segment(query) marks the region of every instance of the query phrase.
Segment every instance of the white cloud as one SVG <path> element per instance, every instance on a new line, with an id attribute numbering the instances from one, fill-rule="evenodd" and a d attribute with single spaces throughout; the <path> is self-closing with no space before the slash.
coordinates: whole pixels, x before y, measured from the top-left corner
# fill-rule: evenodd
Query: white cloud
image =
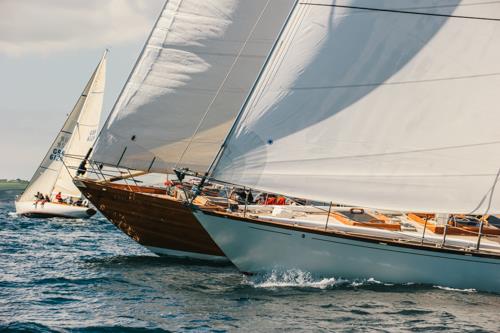
<path id="1" fill-rule="evenodd" d="M 151 28 L 165 0 L 0 0 L 0 54 L 5 54 L 11 56 L 20 56 L 32 54 L 53 54 L 61 51 L 87 48 L 103 48 L 125 43 L 140 37 Z"/>

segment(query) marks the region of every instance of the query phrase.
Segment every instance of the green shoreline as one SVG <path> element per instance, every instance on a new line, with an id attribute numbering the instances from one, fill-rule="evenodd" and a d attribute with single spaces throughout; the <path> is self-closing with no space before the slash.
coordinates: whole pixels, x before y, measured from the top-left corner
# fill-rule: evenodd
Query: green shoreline
<path id="1" fill-rule="evenodd" d="M 27 187 L 28 183 L 28 181 L 22 180 L 12 180 L 0 179 L 0 191 L 19 190 L 23 190 Z"/>

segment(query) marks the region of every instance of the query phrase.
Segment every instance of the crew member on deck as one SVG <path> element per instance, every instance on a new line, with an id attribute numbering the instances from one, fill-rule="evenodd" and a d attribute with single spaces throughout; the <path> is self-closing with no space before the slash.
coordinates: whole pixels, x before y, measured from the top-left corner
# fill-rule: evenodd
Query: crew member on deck
<path id="1" fill-rule="evenodd" d="M 62 195 L 61 192 L 58 192 L 56 196 L 55 197 L 56 201 L 60 203 L 64 202 L 63 201 Z"/>
<path id="2" fill-rule="evenodd" d="M 259 205 L 263 205 L 265 204 L 266 196 L 268 194 L 264 193 L 260 193 L 256 196 L 255 201 L 255 203 Z"/>
<path id="3" fill-rule="evenodd" d="M 171 196 L 175 196 L 175 185 L 173 181 L 167 179 L 164 183 L 164 185 L 166 189 L 166 194 Z"/>
<path id="4" fill-rule="evenodd" d="M 283 196 L 279 196 L 276 201 L 276 205 L 286 205 L 286 198 Z"/>
<path id="5" fill-rule="evenodd" d="M 86 165 L 87 161 L 85 158 L 80 164 L 77 171 L 77 176 L 84 176 L 87 171 Z"/>
<path id="6" fill-rule="evenodd" d="M 265 205 L 275 205 L 277 200 L 276 196 L 271 194 L 269 194 L 265 203 Z"/>
<path id="7" fill-rule="evenodd" d="M 34 205 L 36 209 L 39 202 L 43 202 L 41 203 L 43 204 L 44 197 L 42 193 L 38 192 L 34 195 L 35 200 Z"/>

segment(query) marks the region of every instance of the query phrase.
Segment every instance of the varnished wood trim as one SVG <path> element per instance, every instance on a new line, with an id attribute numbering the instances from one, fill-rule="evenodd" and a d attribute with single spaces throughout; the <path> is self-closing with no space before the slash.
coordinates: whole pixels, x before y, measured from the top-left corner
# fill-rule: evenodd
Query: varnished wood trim
<path id="1" fill-rule="evenodd" d="M 87 180 L 81 180 L 80 190 L 94 205 L 102 214 L 123 232 L 137 242 L 145 246 L 216 256 L 224 256 L 224 254 L 200 224 L 188 206 L 172 198 L 165 196 L 160 196 L 156 194 L 165 194 L 165 190 L 140 186 L 131 186 L 120 184 L 99 183 Z"/>

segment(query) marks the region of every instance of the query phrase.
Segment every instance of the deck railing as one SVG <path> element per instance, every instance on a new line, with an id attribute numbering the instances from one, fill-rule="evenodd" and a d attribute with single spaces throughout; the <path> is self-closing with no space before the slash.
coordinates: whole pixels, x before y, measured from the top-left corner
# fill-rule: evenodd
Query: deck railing
<path id="1" fill-rule="evenodd" d="M 142 182 L 136 178 L 144 173 L 123 167 L 107 164 L 92 160 L 87 160 L 83 169 L 81 164 L 86 158 L 82 156 L 66 155 L 64 157 L 65 161 L 73 160 L 77 160 L 79 163 L 71 163 L 65 162 L 64 165 L 70 174 L 76 174 L 75 179 L 83 177 L 104 183 L 109 182 L 121 182 L 127 186 L 130 191 L 135 192 L 141 191 L 140 185 Z M 395 231 L 393 239 L 402 242 L 410 242 L 424 246 L 428 246 L 457 249 L 461 249 L 468 252 L 473 251 L 478 252 L 487 250 L 481 246 L 481 241 L 486 238 L 492 237 L 483 233 L 485 223 L 483 219 L 480 220 L 479 230 L 477 232 L 468 230 L 461 228 L 461 232 L 477 237 L 475 246 L 465 245 L 461 247 L 449 242 L 449 228 L 460 228 L 449 224 L 451 222 L 456 222 L 453 214 L 447 223 L 444 224 L 443 236 L 441 241 L 427 237 L 427 232 L 429 220 L 429 216 L 426 216 L 421 235 L 412 235 L 405 233 Z M 317 213 L 326 214 L 326 220 L 324 226 L 324 231 L 339 232 L 329 223 L 333 212 L 351 208 L 342 205 L 338 205 L 331 203 L 323 203 L 292 198 L 275 193 L 268 193 L 260 192 L 264 196 L 264 202 L 268 201 L 269 196 L 273 195 L 277 197 L 283 196 L 288 203 L 293 203 L 294 206 L 312 207 Z M 243 205 L 242 214 L 245 218 L 248 214 L 249 205 L 253 203 L 248 201 L 248 197 L 252 190 L 244 187 L 239 187 L 228 184 L 211 181 L 212 184 L 217 184 L 220 188 L 219 194 L 225 197 L 228 211 L 232 210 L 230 198 L 232 194 L 237 190 L 241 193 L 245 192 L 245 197 L 238 202 Z M 192 197 L 189 191 L 183 186 L 186 202 L 190 202 Z M 264 203 L 262 207 L 277 207 L 277 205 L 270 205 L 268 206 Z M 404 216 L 404 213 L 397 213 Z"/>
<path id="2" fill-rule="evenodd" d="M 128 168 L 115 166 L 92 160 L 86 160 L 84 156 L 72 155 L 64 155 L 63 164 L 66 169 L 74 179 L 84 178 L 98 182 L 115 182 L 119 181 L 128 186 L 130 191 L 135 191 L 140 185 L 141 181 L 136 178 L 140 175 L 144 175 L 145 173 L 134 170 Z M 131 186 L 132 184 L 136 186 Z"/>

